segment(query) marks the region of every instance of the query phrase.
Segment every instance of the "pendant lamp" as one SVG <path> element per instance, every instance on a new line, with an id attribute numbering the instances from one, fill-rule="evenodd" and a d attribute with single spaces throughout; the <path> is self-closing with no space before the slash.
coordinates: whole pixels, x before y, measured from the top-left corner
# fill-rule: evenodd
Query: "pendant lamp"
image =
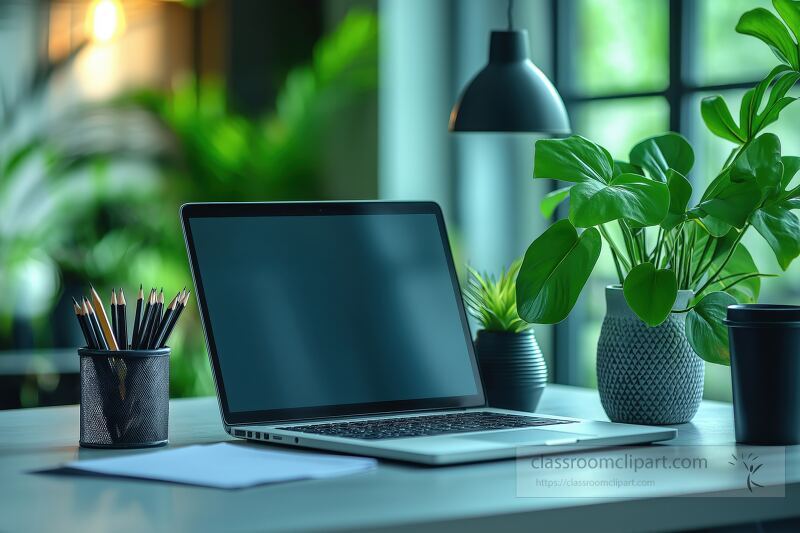
<path id="1" fill-rule="evenodd" d="M 455 132 L 522 132 L 555 135 L 565 135 L 570 133 L 569 119 L 563 101 L 551 82 L 529 59 L 529 44 L 527 30 L 513 30 L 513 0 L 508 1 L 508 30 L 491 32 L 488 64 L 469 82 L 451 111 L 449 129 Z"/>

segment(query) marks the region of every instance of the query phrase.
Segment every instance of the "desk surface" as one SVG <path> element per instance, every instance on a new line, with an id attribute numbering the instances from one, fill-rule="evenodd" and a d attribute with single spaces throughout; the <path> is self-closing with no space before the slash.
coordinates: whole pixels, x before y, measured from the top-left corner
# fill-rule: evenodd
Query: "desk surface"
<path id="1" fill-rule="evenodd" d="M 784 518 L 800 514 L 799 447 L 787 448 L 786 496 L 781 498 L 731 497 L 640 497 L 625 499 L 517 497 L 516 460 L 444 467 L 423 467 L 382 461 L 377 471 L 334 479 L 293 482 L 232 491 L 132 480 L 38 474 L 29 472 L 57 466 L 71 460 L 135 452 L 78 449 L 78 407 L 71 406 L 0 412 L 0 531 L 184 531 L 252 531 L 276 529 L 342 529 L 357 528 L 411 530 L 422 525 L 456 531 L 496 528 L 547 531 L 591 528 L 591 532 L 694 528 Z M 215 442 L 230 439 L 222 430 L 215 398 L 172 400 L 170 415 L 170 446 Z M 679 426 L 679 437 L 668 445 L 712 445 L 733 443 L 731 404 L 705 401 L 693 423 Z M 596 391 L 552 385 L 545 391 L 539 412 L 605 420 Z"/>

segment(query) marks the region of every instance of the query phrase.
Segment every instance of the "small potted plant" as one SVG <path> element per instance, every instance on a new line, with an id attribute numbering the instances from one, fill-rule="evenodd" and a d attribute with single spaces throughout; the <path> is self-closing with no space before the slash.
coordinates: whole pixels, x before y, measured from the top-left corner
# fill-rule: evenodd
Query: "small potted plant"
<path id="1" fill-rule="evenodd" d="M 552 193 L 542 202 L 543 212 L 551 213 L 560 202 L 569 199 L 569 218 L 555 222 L 529 246 L 517 279 L 517 300 L 521 318 L 532 323 L 557 323 L 566 317 L 576 302 L 605 244 L 609 247 L 620 284 L 606 288 L 607 312 L 599 339 L 597 358 L 598 386 L 602 403 L 610 419 L 622 422 L 664 424 L 687 422 L 694 416 L 702 396 L 703 364 L 694 354 L 711 363 L 731 364 L 725 320 L 728 305 L 757 302 L 762 276 L 742 239 L 749 232 L 756 231 L 771 248 L 783 271 L 800 253 L 800 221 L 792 210 L 800 208 L 800 188 L 793 179 L 800 168 L 800 157 L 782 155 L 779 137 L 765 131 L 796 98 L 786 95 L 800 78 L 800 3 L 784 0 L 772 0 L 780 18 L 762 7 L 743 13 L 735 30 L 757 38 L 768 45 L 780 62 L 761 82 L 744 94 L 736 122 L 722 96 L 710 96 L 701 101 L 701 116 L 711 133 L 730 142 L 732 150 L 716 175 L 695 177 L 694 183 L 708 184 L 702 194 L 693 195 L 693 185 L 687 178 L 695 160 L 691 145 L 675 132 L 648 138 L 633 147 L 627 161 L 615 161 L 606 149 L 580 136 L 536 142 L 533 177 L 567 181 L 567 186 Z"/>
<path id="2" fill-rule="evenodd" d="M 468 311 L 480 325 L 475 344 L 477 357 L 486 394 L 490 406 L 529 412 L 535 411 L 547 381 L 547 368 L 530 324 L 522 320 L 517 313 L 515 283 L 521 264 L 519 259 L 498 277 L 485 273 L 480 273 L 470 267 L 468 280 L 464 292 L 464 298 Z"/>

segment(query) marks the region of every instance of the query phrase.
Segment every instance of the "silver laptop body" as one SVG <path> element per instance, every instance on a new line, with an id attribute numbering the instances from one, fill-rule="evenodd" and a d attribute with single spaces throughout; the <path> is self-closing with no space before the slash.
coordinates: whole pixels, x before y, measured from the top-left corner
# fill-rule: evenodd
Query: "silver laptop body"
<path id="1" fill-rule="evenodd" d="M 181 218 L 225 432 L 237 438 L 435 465 L 508 458 L 526 454 L 561 453 L 588 448 L 638 444 L 671 439 L 678 433 L 674 428 L 640 426 L 519 412 L 487 407 L 441 210 L 432 202 L 293 202 L 184 204 Z M 521 420 L 522 427 L 454 429 L 450 420 Z M 421 436 L 397 436 L 410 424 L 428 429 L 410 431 Z"/>

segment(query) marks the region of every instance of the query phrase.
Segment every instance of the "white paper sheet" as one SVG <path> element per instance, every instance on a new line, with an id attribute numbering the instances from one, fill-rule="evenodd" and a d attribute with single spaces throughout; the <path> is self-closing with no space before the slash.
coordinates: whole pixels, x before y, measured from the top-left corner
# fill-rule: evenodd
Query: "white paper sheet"
<path id="1" fill-rule="evenodd" d="M 198 445 L 103 459 L 74 461 L 65 465 L 67 468 L 102 474 L 158 480 L 229 489 L 248 487 L 266 483 L 305 479 L 332 477 L 366 471 L 376 467 L 377 461 L 371 458 L 278 451 L 264 447 L 227 443 Z"/>

